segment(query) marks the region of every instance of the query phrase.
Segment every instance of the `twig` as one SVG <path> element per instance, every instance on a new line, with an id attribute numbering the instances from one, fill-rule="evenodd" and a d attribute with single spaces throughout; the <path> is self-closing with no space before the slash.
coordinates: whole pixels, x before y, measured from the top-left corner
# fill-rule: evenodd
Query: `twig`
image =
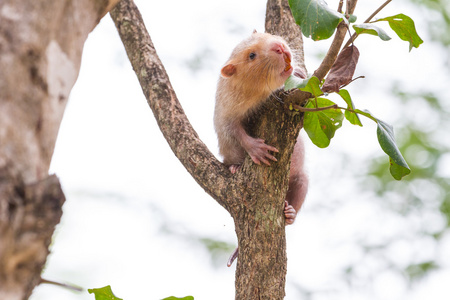
<path id="1" fill-rule="evenodd" d="M 370 22 L 372 18 L 380 12 L 383 8 L 389 4 L 392 0 L 388 0 L 384 3 L 367 18 L 364 23 L 366 23 Z"/>
<path id="2" fill-rule="evenodd" d="M 375 15 L 377 15 L 383 8 L 389 4 L 392 0 L 388 0 L 385 2 L 370 15 L 364 22 L 365 23 L 369 23 Z M 350 38 L 345 45 L 344 48 L 348 47 L 348 46 L 360 35 L 355 32 Z"/>
<path id="3" fill-rule="evenodd" d="M 339 108 L 337 104 L 332 105 L 330 106 L 314 108 L 307 108 L 294 104 L 292 106 L 295 110 L 303 112 L 315 112 L 322 111 L 330 109 L 337 109 Z"/>
<path id="4" fill-rule="evenodd" d="M 343 0 L 340 0 L 339 5 L 337 10 L 340 14 L 342 12 L 343 2 Z"/>
<path id="5" fill-rule="evenodd" d="M 359 76 L 355 78 L 354 78 L 349 82 L 339 87 L 339 89 L 341 89 L 348 85 L 354 81 L 358 79 L 362 79 L 366 77 L 364 76 Z"/>
<path id="6" fill-rule="evenodd" d="M 352 113 L 359 114 L 364 116 L 372 120 L 376 123 L 378 123 L 378 120 L 369 114 L 362 112 L 363 113 L 359 112 L 355 111 L 355 110 L 343 107 L 339 107 L 338 105 L 337 109 L 339 109 L 351 112 Z"/>
<path id="7" fill-rule="evenodd" d="M 82 292 L 83 290 L 82 288 L 77 286 L 61 283 L 53 281 L 48 280 L 41 278 L 40 283 L 49 284 L 50 284 L 58 286 L 78 292 Z"/>

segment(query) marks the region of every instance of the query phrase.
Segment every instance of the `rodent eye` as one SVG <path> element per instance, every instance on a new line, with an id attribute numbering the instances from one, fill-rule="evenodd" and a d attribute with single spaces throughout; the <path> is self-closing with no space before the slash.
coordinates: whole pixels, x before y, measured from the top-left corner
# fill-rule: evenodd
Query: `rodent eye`
<path id="1" fill-rule="evenodd" d="M 254 60 L 256 57 L 256 53 L 252 52 L 249 54 L 249 56 L 250 60 Z"/>

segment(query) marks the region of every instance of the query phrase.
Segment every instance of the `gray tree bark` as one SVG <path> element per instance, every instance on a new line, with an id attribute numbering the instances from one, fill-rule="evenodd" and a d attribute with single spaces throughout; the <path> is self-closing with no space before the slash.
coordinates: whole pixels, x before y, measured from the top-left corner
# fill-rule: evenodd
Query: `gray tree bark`
<path id="1" fill-rule="evenodd" d="M 57 135 L 69 94 L 78 76 L 83 46 L 88 34 L 105 14 L 116 4 L 119 0 L 20 0 L 1 0 L 0 5 L 0 299 L 27 299 L 36 285 L 40 283 L 40 274 L 49 253 L 48 247 L 56 224 L 58 224 L 62 213 L 61 208 L 65 200 L 57 176 L 49 176 L 48 171 Z"/>

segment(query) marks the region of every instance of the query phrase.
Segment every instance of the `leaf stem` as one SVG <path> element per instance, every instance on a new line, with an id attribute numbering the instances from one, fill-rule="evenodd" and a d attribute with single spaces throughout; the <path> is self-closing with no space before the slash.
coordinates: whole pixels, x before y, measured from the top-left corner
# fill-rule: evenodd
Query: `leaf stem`
<path id="1" fill-rule="evenodd" d="M 359 76 L 355 78 L 354 78 L 349 82 L 348 83 L 343 85 L 338 88 L 341 89 L 347 86 L 351 83 L 358 79 L 362 79 L 366 77 L 362 75 L 363 76 Z"/>
<path id="2" fill-rule="evenodd" d="M 338 107 L 335 109 L 340 109 L 348 111 L 353 113 L 362 115 L 372 120 L 377 123 L 378 123 L 378 120 L 372 116 L 368 113 L 366 113 L 362 111 L 356 111 L 352 109 L 336 106 Z"/>
<path id="3" fill-rule="evenodd" d="M 292 106 L 295 110 L 303 112 L 316 112 L 323 111 L 331 109 L 339 109 L 351 112 L 352 113 L 359 114 L 364 116 L 372 120 L 376 123 L 378 123 L 378 120 L 369 113 L 363 111 L 351 109 L 349 108 L 341 107 L 336 104 L 329 106 L 324 107 L 308 108 L 294 104 Z"/>
<path id="4" fill-rule="evenodd" d="M 372 19 L 375 16 L 386 6 L 393 0 L 387 0 L 370 15 L 364 22 L 365 23 L 369 23 Z M 346 48 L 360 35 L 355 32 L 350 38 L 347 42 L 343 48 Z"/>

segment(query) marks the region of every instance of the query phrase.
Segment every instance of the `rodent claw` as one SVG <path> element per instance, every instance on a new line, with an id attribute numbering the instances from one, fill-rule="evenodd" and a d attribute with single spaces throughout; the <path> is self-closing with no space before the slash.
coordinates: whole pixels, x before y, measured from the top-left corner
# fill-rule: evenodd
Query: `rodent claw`
<path id="1" fill-rule="evenodd" d="M 266 156 L 273 161 L 277 161 L 277 160 L 274 156 L 270 155 Z"/>
<path id="2" fill-rule="evenodd" d="M 240 169 L 241 165 L 235 164 L 234 165 L 230 165 L 229 167 L 229 171 L 230 170 L 232 174 L 234 174 Z"/>
<path id="3" fill-rule="evenodd" d="M 264 159 L 262 160 L 265 165 L 270 166 L 270 162 L 268 160 Z"/>

